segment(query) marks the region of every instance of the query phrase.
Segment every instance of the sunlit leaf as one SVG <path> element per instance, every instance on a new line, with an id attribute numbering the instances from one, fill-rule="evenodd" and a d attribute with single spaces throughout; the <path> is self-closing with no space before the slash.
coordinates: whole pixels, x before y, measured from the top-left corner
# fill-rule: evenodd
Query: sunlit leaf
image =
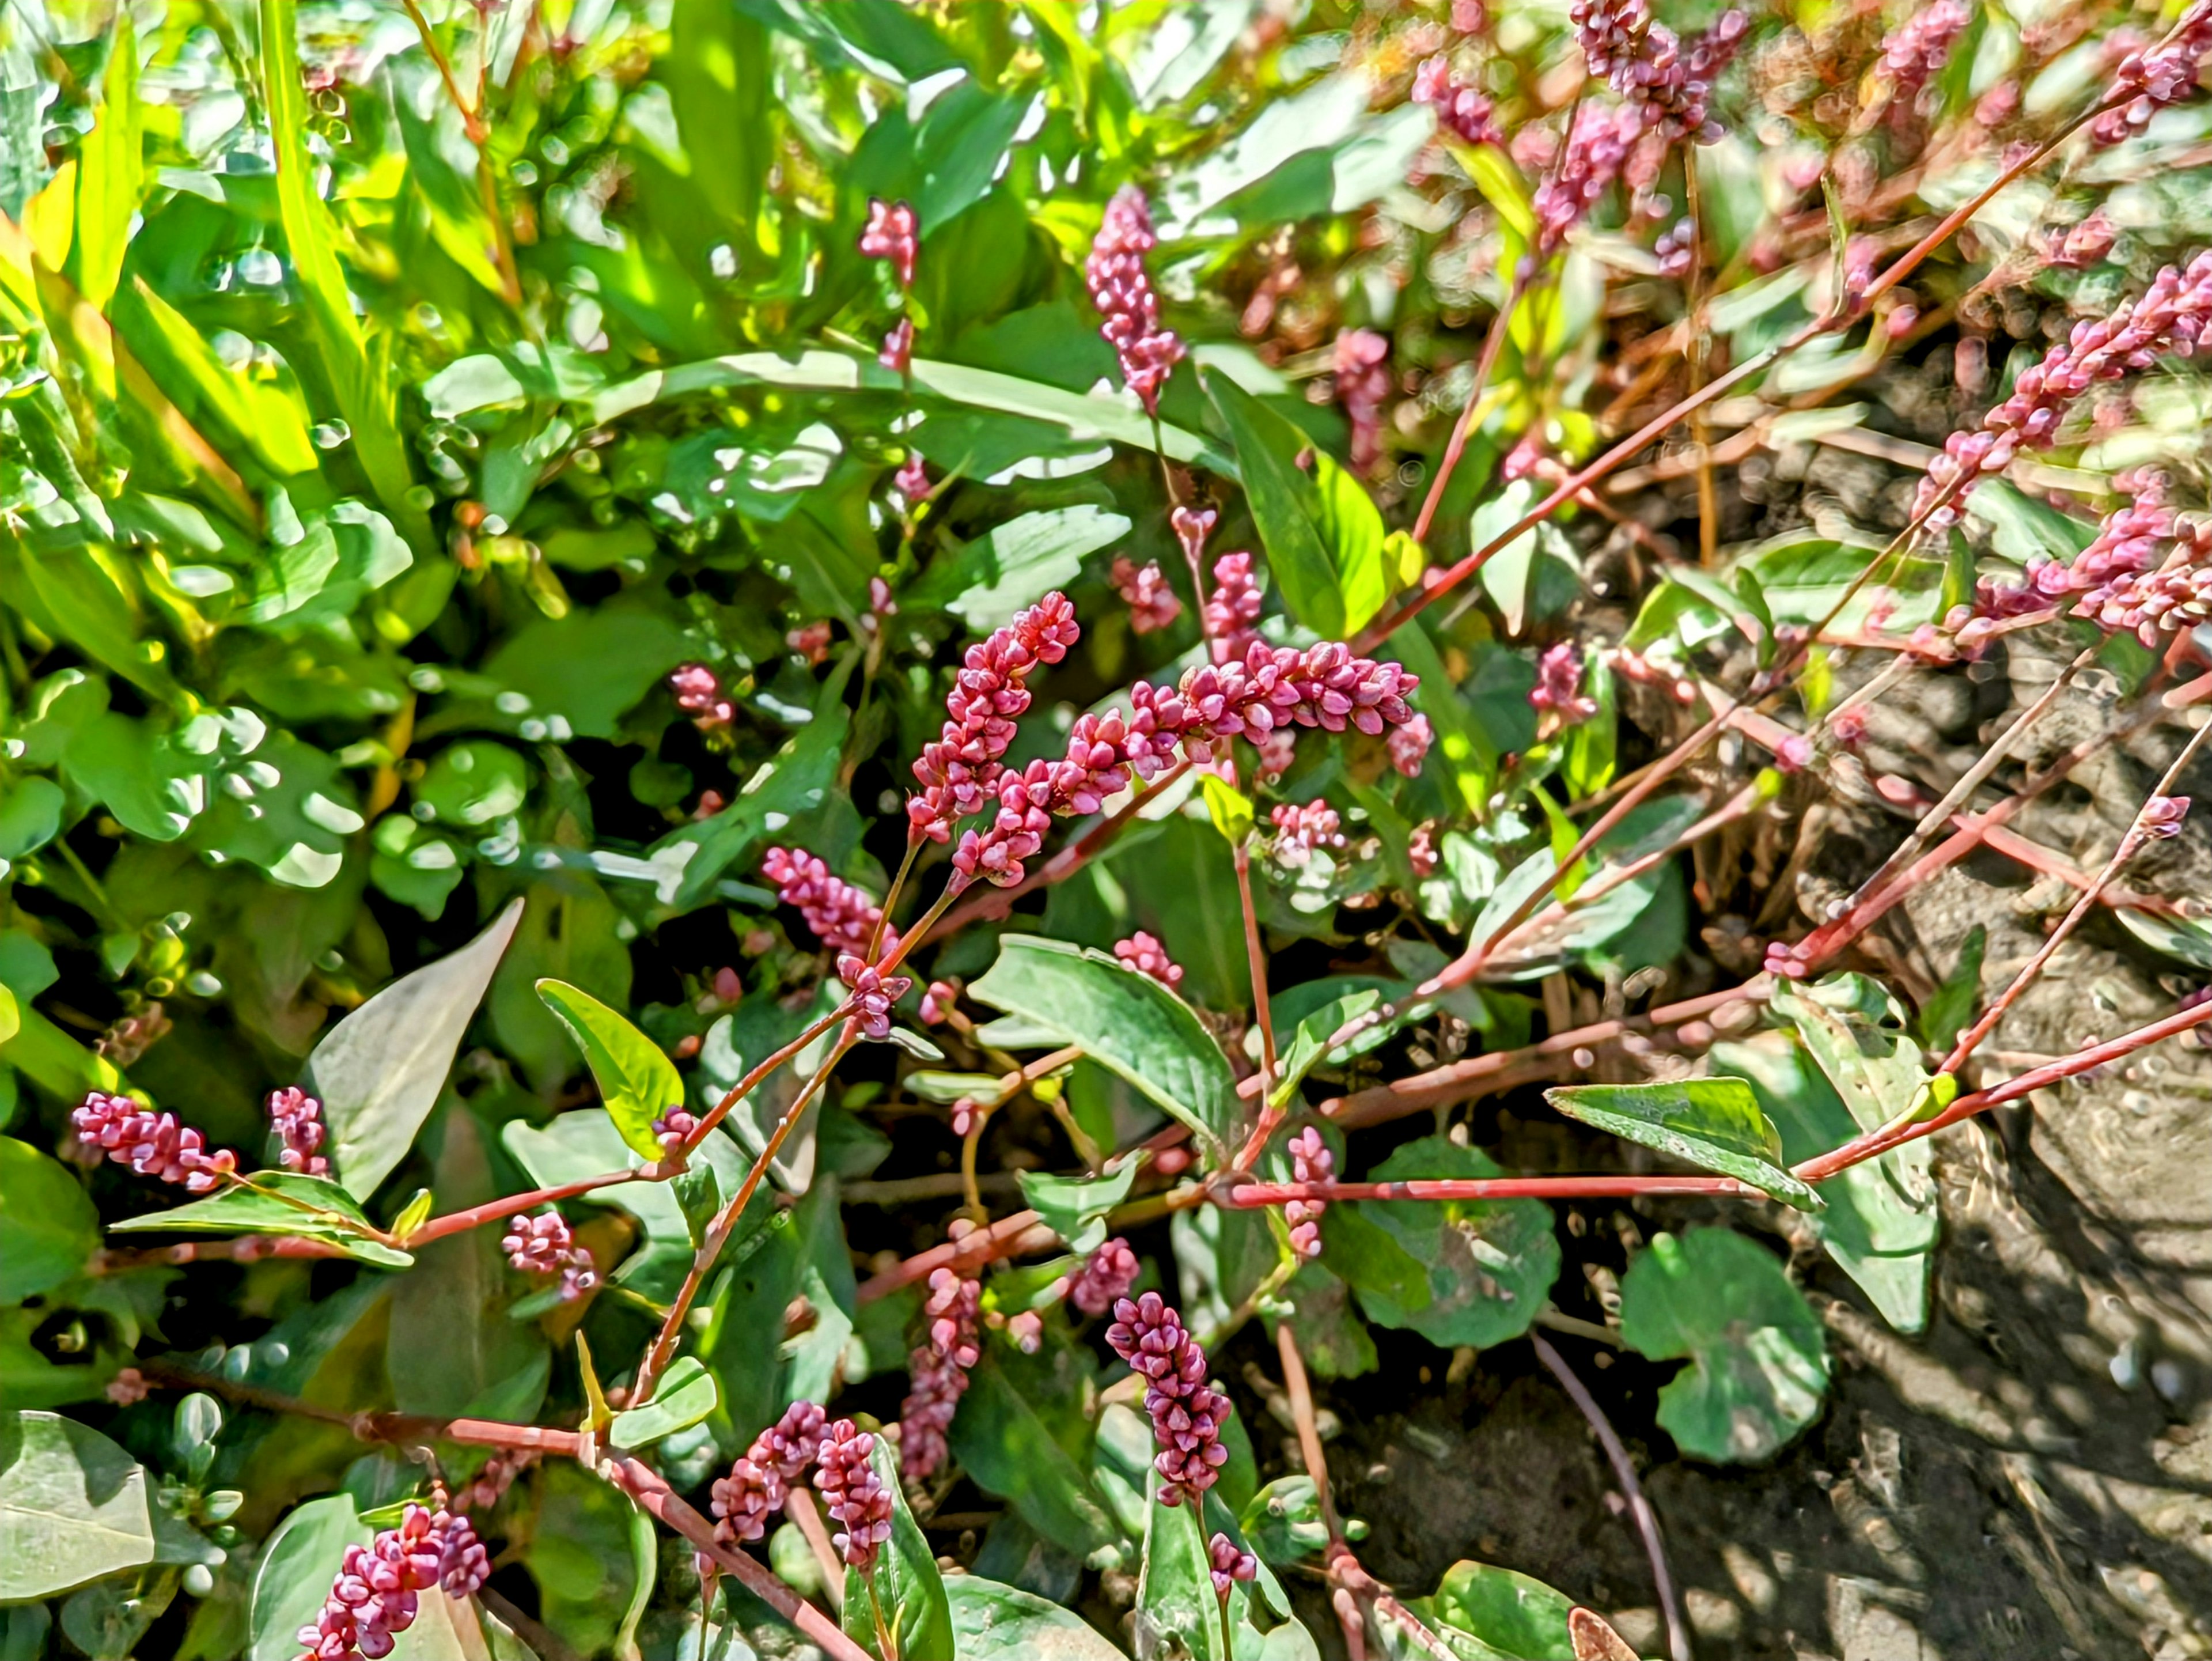
<path id="1" fill-rule="evenodd" d="M 120 1446 L 91 1428 L 46 1411 L 0 1412 L 0 1602 L 44 1597 L 151 1561 L 156 1549 L 149 1515 L 147 1474 Z"/>

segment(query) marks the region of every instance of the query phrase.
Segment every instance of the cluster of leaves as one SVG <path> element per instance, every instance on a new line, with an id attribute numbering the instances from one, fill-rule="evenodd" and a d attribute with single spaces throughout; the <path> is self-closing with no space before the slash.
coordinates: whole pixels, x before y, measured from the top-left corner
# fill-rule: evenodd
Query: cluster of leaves
<path id="1" fill-rule="evenodd" d="M 1154 1430 L 1067 1287 L 1121 1229 L 1207 1350 L 1257 1321 L 1323 1380 L 1374 1370 L 1381 1342 L 1486 1351 L 1589 1300 L 1610 1341 L 1674 1372 L 1656 1423 L 1690 1457 L 1764 1462 L 1819 1418 L 1830 1363 L 1798 1275 L 1817 1250 L 1899 1332 L 1924 1325 L 1938 1216 L 1922 1122 L 1952 1109 L 1979 997 L 1979 938 L 1917 1011 L 1863 972 L 1757 975 L 1758 942 L 1693 925 L 1684 851 L 1732 824 L 1779 821 L 1814 758 L 1846 770 L 1853 645 L 1941 666 L 1987 573 L 2074 559 L 2118 464 L 2175 455 L 2195 406 L 2179 377 L 2149 385 L 2031 479 L 1982 478 L 1933 558 L 1832 514 L 1737 545 L 1758 479 L 1817 444 L 1924 463 L 1845 388 L 1923 383 L 1936 340 L 1964 392 L 2070 313 L 2106 313 L 2192 225 L 2157 157 L 2206 125 L 2185 105 L 2051 186 L 2014 173 L 2107 95 L 2118 21 L 2085 15 L 2065 40 L 1986 6 L 1911 59 L 1851 15 L 1757 16 L 1706 131 L 1649 143 L 1564 241 L 1539 228 L 1576 166 L 1580 46 L 1556 10 L 1518 4 L 976 6 L 750 0 L 18 4 L 0 24 L 0 1655 L 282 1661 L 347 1553 L 393 1525 L 433 1469 L 499 1549 L 483 1601 L 426 1596 L 405 1655 L 736 1657 L 787 1649 L 796 1591 L 883 1661 L 1120 1653 L 1069 1605 L 1132 1603 L 1138 1654 L 1315 1655 L 1284 1582 L 1322 1576 L 1395 1652 L 1618 1658 L 1619 1640 L 1550 1587 L 1472 1561 L 1407 1604 L 1363 1579 L 1320 1469 L 1268 1480 L 1239 1417 L 1216 1486 L 1184 1505 L 1153 1469 Z M 1074 601 L 1081 647 L 1041 673 L 1007 764 L 1056 757 L 1076 719 L 1209 662 L 1208 569 L 1170 508 L 1217 512 L 1211 551 L 1253 550 L 1268 646 L 1347 641 L 1419 676 L 1419 740 L 1346 730 L 1179 767 L 1064 837 L 1021 891 L 971 888 L 917 928 L 903 881 L 944 883 L 944 852 L 906 836 L 909 763 L 937 734 L 962 652 L 1053 590 Z M 765 1541 L 775 1582 L 713 1574 L 658 1530 L 796 1401 L 887 1427 L 946 1269 L 982 1284 L 945 1469 L 902 1485 L 892 1437 L 875 1445 L 895 1513 L 881 1563 L 842 1573 L 797 1514 Z M 845 978 L 761 871 L 772 845 L 805 849 L 910 930 L 890 1047 L 857 1050 Z M 1125 391 L 1084 277 L 1109 199 L 1133 183 L 1154 209 L 1152 282 L 1186 346 L 1152 412 Z M 246 1168 L 178 1207 L 70 1129 L 90 1092 L 170 1110 Z M 1536 1100 L 1595 1175 L 1512 1175 L 1471 1116 L 1385 1142 L 1349 1130 L 1589 1072 Z M 1803 731 L 1747 709 L 1737 734 L 1774 757 L 1630 775 L 1723 684 L 1795 695 Z M 1648 1226 L 1603 1305 L 1562 1276 L 1571 1196 L 1613 1197 Z M 1644 468 L 1652 514 L 1568 478 L 1607 441 L 1674 407 L 1696 443 Z M 557 1200 L 595 1274 L 580 1289 L 516 1272 L 497 1225 Z M 320 1103 L 323 1165 L 279 1163 L 264 1098 L 296 1082 Z M 947 1573 L 924 1532 L 963 1482 L 1005 1509 Z M 912 281 L 860 247 L 875 204 L 908 204 L 921 246 Z M 2164 672 L 2133 636 L 2060 619 L 2134 693 Z M 2151 947 L 2212 967 L 2199 927 L 2143 905 L 2120 913 Z M 2118 259 L 2046 259 L 2096 206 L 2132 228 Z M 1668 987 L 1674 1049 L 1620 1052 L 1628 1007 Z M 1923 218 L 1980 207 L 1963 252 Z"/>

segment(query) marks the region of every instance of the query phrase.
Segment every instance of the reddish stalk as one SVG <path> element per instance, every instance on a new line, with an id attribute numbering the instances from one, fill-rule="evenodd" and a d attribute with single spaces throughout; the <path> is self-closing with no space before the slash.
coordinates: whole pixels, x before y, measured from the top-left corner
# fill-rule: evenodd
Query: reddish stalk
<path id="1" fill-rule="evenodd" d="M 482 1205 L 428 1220 L 400 1243 L 410 1249 L 490 1222 L 501 1220 L 538 1207 L 632 1181 L 662 1179 L 654 1174 L 657 1166 L 607 1173 L 489 1202 Z"/>
<path id="2" fill-rule="evenodd" d="M 1285 1204 L 1294 1200 L 1317 1201 L 1450 1202 L 1522 1198 L 1569 1199 L 1691 1195 L 1727 1197 L 1755 1196 L 1759 1191 L 1729 1177 L 1611 1175 L 1505 1177 L 1485 1179 L 1420 1179 L 1389 1182 L 1294 1182 L 1242 1183 L 1228 1189 L 1222 1202 L 1233 1208 L 1246 1209 Z"/>
<path id="3" fill-rule="evenodd" d="M 1234 864 L 1237 879 L 1255 1018 L 1261 1034 L 1262 1058 L 1256 1088 L 1261 1104 L 1255 1123 L 1235 1163 L 1237 1169 L 1249 1169 L 1283 1118 L 1282 1108 L 1273 1099 L 1273 1082 L 1278 1074 L 1278 1053 L 1267 984 L 1267 966 L 1249 879 L 1249 835 L 1234 849 Z"/>
<path id="4" fill-rule="evenodd" d="M 856 1292 L 856 1305 L 866 1305 L 922 1280 L 942 1266 L 969 1273 L 998 1258 L 1049 1249 L 1060 1239 L 1035 1210 L 1023 1210 L 971 1232 L 959 1240 L 949 1241 L 915 1255 L 861 1283 Z"/>
<path id="5" fill-rule="evenodd" d="M 1435 477 L 1418 513 L 1411 534 L 1414 542 L 1425 544 L 1450 478 L 1464 451 L 1478 408 L 1507 332 L 1513 313 L 1526 293 L 1530 273 L 1525 271 L 1517 273 L 1502 305 L 1493 315 L 1478 358 L 1472 387 L 1441 459 Z"/>
<path id="6" fill-rule="evenodd" d="M 799 1036 L 751 1068 L 700 1122 L 678 1152 L 686 1158 L 739 1102 L 778 1068 L 792 1059 L 837 1022 L 850 1013 L 851 1005 L 848 1000 L 808 1026 Z"/>

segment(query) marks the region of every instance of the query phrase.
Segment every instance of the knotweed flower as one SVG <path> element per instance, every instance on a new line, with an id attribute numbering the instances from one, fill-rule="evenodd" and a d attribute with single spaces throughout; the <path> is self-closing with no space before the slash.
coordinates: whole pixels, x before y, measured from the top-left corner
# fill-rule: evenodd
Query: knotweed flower
<path id="1" fill-rule="evenodd" d="M 727 731 L 735 717 L 734 703 L 726 693 L 717 673 L 705 663 L 691 662 L 680 666 L 667 677 L 678 707 L 691 716 L 695 727 L 702 733 L 712 735 Z"/>
<path id="2" fill-rule="evenodd" d="M 448 1513 L 441 1501 L 435 1513 L 418 1505 L 409 1505 L 399 1528 L 380 1531 L 369 1546 L 348 1545 L 325 1604 L 315 1621 L 299 1629 L 297 1639 L 306 1648 L 302 1661 L 352 1661 L 358 1656 L 374 1661 L 391 1653 L 398 1636 L 416 1619 L 419 1593 L 439 1588 L 456 1598 L 474 1593 L 489 1576 L 489 1561 L 467 1518 Z"/>
<path id="3" fill-rule="evenodd" d="M 1125 186 L 1110 201 L 1085 266 L 1086 283 L 1103 320 L 1101 333 L 1116 350 L 1125 386 L 1137 396 L 1148 414 L 1157 415 L 1160 391 L 1186 350 L 1175 333 L 1160 326 L 1158 301 L 1143 260 L 1157 243 L 1144 193 L 1134 186 Z"/>
<path id="4" fill-rule="evenodd" d="M 980 1354 L 977 1339 L 981 1283 L 941 1267 L 931 1275 L 924 1312 L 929 1322 L 927 1342 L 909 1355 L 910 1390 L 901 1409 L 900 1447 L 902 1475 L 909 1482 L 925 1480 L 940 1467 L 948 1451 L 946 1434 Z"/>
<path id="5" fill-rule="evenodd" d="M 1111 580 L 1119 595 L 1130 608 L 1132 631 L 1140 636 L 1171 627 L 1183 609 L 1157 562 L 1149 562 L 1139 568 L 1125 557 L 1117 557 L 1111 569 Z"/>
<path id="6" fill-rule="evenodd" d="M 915 332 L 911 318 L 902 317 L 886 334 L 878 356 L 878 362 L 888 370 L 903 375 L 910 370 Z"/>
<path id="7" fill-rule="evenodd" d="M 1345 408 L 1352 429 L 1350 459 L 1353 471 L 1366 473 L 1382 454 L 1382 408 L 1391 389 L 1388 365 L 1390 341 L 1371 330 L 1356 329 L 1339 332 L 1333 350 L 1336 397 Z"/>
<path id="8" fill-rule="evenodd" d="M 666 1155 L 673 1155 L 687 1143 L 696 1131 L 699 1123 L 697 1117 L 684 1108 L 676 1107 L 653 1120 L 652 1127 L 654 1136 Z"/>
<path id="9" fill-rule="evenodd" d="M 1503 143 L 1504 137 L 1496 121 L 1492 101 L 1476 88 L 1457 78 L 1447 57 L 1440 53 L 1424 59 L 1416 70 L 1411 94 L 1413 101 L 1434 107 L 1439 129 L 1471 145 Z"/>
<path id="10" fill-rule="evenodd" d="M 876 1439 L 848 1420 L 839 1420 L 828 1427 L 820 1445 L 815 1482 L 831 1518 L 842 1526 L 833 1540 L 848 1566 L 866 1571 L 872 1569 L 883 1543 L 891 1536 L 894 1499 L 870 1464 Z"/>
<path id="11" fill-rule="evenodd" d="M 1256 1557 L 1251 1554 L 1239 1551 L 1225 1533 L 1215 1532 L 1209 1542 L 1210 1574 L 1218 1597 L 1226 1600 L 1233 1584 L 1250 1582 L 1256 1578 L 1258 1566 Z"/>
<path id="12" fill-rule="evenodd" d="M 1588 100 L 1578 106 L 1563 158 L 1555 172 L 1539 186 L 1533 202 L 1539 226 L 1534 252 L 1540 260 L 1556 252 L 1619 176 L 1647 127 L 1644 111 L 1633 106 L 1608 106 Z"/>
<path id="13" fill-rule="evenodd" d="M 2096 146 L 2110 146 L 2143 131 L 2156 112 L 2189 96 L 2199 84 L 2199 61 L 2212 46 L 2212 3 L 2197 0 L 2167 45 L 2132 51 L 2120 63 L 2105 100 L 2107 106 L 2090 125 L 2091 142 Z"/>
<path id="14" fill-rule="evenodd" d="M 489 1511 L 496 1506 L 517 1477 L 538 1462 L 540 1455 L 533 1449 L 504 1449 L 495 1451 L 470 1482 L 456 1492 L 452 1503 L 455 1511 Z"/>
<path id="15" fill-rule="evenodd" d="M 1087 1258 L 1072 1281 L 1066 1298 L 1082 1315 L 1095 1317 L 1106 1313 L 1125 1297 L 1139 1273 L 1139 1262 L 1127 1241 L 1116 1236 L 1105 1241 Z"/>
<path id="16" fill-rule="evenodd" d="M 1434 742 L 1433 727 L 1425 715 L 1416 714 L 1407 722 L 1391 730 L 1387 739 L 1388 752 L 1393 767 L 1401 775 L 1409 778 L 1418 776 L 1422 770 L 1425 756 Z"/>
<path id="17" fill-rule="evenodd" d="M 111 1161 L 128 1165 L 137 1174 L 185 1186 L 192 1194 L 205 1194 L 230 1180 L 235 1175 L 236 1156 L 228 1150 L 207 1151 L 200 1131 L 180 1124 L 173 1113 L 155 1113 L 128 1097 L 89 1092 L 70 1116 L 75 1135 L 84 1147 L 105 1151 Z"/>
<path id="18" fill-rule="evenodd" d="M 1263 602 L 1254 574 L 1253 556 L 1248 551 L 1237 551 L 1221 556 L 1213 564 L 1213 587 L 1205 605 L 1206 629 L 1212 643 L 1211 653 L 1216 663 L 1239 662 L 1259 639 L 1257 626 Z"/>
<path id="19" fill-rule="evenodd" d="M 597 1285 L 596 1264 L 590 1252 L 575 1241 L 571 1227 L 556 1208 L 533 1215 L 520 1215 L 510 1220 L 501 1244 L 514 1269 L 528 1275 L 560 1277 L 560 1299 L 564 1302 L 574 1301 Z"/>
<path id="20" fill-rule="evenodd" d="M 1115 1305 L 1115 1322 L 1105 1335 L 1109 1347 L 1149 1382 L 1144 1402 L 1160 1451 L 1154 1462 L 1164 1484 L 1159 1498 L 1172 1506 L 1188 1499 L 1197 1501 L 1217 1480 L 1229 1451 L 1220 1442 L 1220 1429 L 1234 1409 L 1225 1396 L 1209 1387 L 1206 1356 L 1183 1327 L 1178 1313 L 1153 1292 L 1134 1301 L 1123 1298 Z"/>
<path id="21" fill-rule="evenodd" d="M 1173 989 L 1183 979 L 1184 969 L 1172 961 L 1163 944 L 1149 933 L 1141 930 L 1114 945 L 1116 958 Z"/>
<path id="22" fill-rule="evenodd" d="M 849 989 L 854 1007 L 852 1014 L 860 1023 L 863 1036 L 878 1042 L 889 1037 L 890 1008 L 913 986 L 912 977 L 904 976 L 882 976 L 875 966 L 854 953 L 840 956 L 836 967 L 841 979 Z"/>
<path id="23" fill-rule="evenodd" d="M 776 1422 L 760 1433 L 744 1455 L 734 1461 L 728 1474 L 714 1482 L 710 1505 L 716 1520 L 715 1536 L 726 1545 L 761 1540 L 769 1518 L 783 1509 L 788 1494 L 816 1460 L 822 1439 L 825 1415 L 820 1405 L 802 1400 L 792 1404 Z"/>
<path id="24" fill-rule="evenodd" d="M 884 259 L 890 263 L 902 290 L 912 288 L 918 256 L 918 219 L 913 208 L 903 201 L 890 204 L 872 197 L 869 204 L 867 222 L 858 241 L 859 251 L 866 257 Z"/>
<path id="25" fill-rule="evenodd" d="M 1037 666 L 1058 663 L 1080 636 L 1072 605 L 1062 593 L 1053 592 L 969 650 L 946 701 L 948 721 L 913 764 L 913 774 L 923 788 L 907 804 L 910 837 L 946 842 L 955 821 L 983 811 L 990 797 L 997 794 L 1002 757 L 1030 700 L 1025 678 Z"/>
<path id="26" fill-rule="evenodd" d="M 1546 649 L 1538 659 L 1538 682 L 1528 695 L 1530 704 L 1539 711 L 1539 736 L 1547 736 L 1560 728 L 1576 724 L 1597 714 L 1599 707 L 1595 700 L 1583 695 L 1582 690 L 1584 671 L 1583 654 L 1573 642 L 1561 642 Z"/>
<path id="27" fill-rule="evenodd" d="M 1911 99 L 1948 62 L 1955 44 L 1972 16 L 1964 0 L 1931 0 L 1887 36 L 1881 46 L 1881 73 L 1899 101 Z"/>
<path id="28" fill-rule="evenodd" d="M 1324 1183 L 1334 1178 L 1334 1154 L 1315 1128 L 1309 1126 L 1289 1141 L 1294 1180 L 1300 1183 Z M 1318 1220 L 1327 1208 L 1326 1201 L 1302 1199 L 1287 1202 L 1285 1209 L 1291 1248 L 1302 1260 L 1310 1261 L 1319 1256 L 1322 1248 Z"/>
<path id="29" fill-rule="evenodd" d="M 1270 815 L 1276 830 L 1273 855 L 1283 866 L 1304 866 L 1316 850 L 1342 850 L 1346 845 L 1339 814 L 1323 800 L 1305 804 L 1277 806 Z"/>
<path id="30" fill-rule="evenodd" d="M 325 1175 L 329 1163 L 318 1151 L 325 1139 L 325 1128 L 321 1120 L 322 1107 L 319 1100 L 294 1086 L 271 1092 L 266 1103 L 272 1127 L 281 1143 L 279 1163 L 283 1170 L 310 1175 Z"/>
<path id="31" fill-rule="evenodd" d="M 799 910 L 803 920 L 825 946 L 842 953 L 865 954 L 882 916 L 881 910 L 854 886 L 831 874 L 823 859 L 804 850 L 770 847 L 763 859 L 762 873 L 777 889 L 780 902 Z M 896 946 L 898 937 L 896 929 L 884 924 L 883 949 L 886 953 Z"/>

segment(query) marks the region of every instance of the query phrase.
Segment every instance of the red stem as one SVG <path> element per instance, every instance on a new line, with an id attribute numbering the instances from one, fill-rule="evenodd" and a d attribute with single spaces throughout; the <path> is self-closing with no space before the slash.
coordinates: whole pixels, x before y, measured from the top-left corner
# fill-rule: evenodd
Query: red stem
<path id="1" fill-rule="evenodd" d="M 1437 474 L 1419 509 L 1411 533 L 1415 543 L 1425 543 L 1449 482 L 1462 454 L 1471 430 L 1471 424 L 1509 328 L 1510 317 L 1527 290 L 1528 273 L 1517 274 L 1503 305 L 1493 315 L 1477 362 L 1473 386 L 1440 461 Z"/>
<path id="2" fill-rule="evenodd" d="M 603 1174 L 519 1195 L 510 1196 L 472 1208 L 428 1220 L 401 1243 L 408 1250 L 490 1222 L 501 1220 L 543 1204 L 574 1197 L 602 1189 L 638 1180 L 657 1180 L 649 1167 Z"/>
<path id="3" fill-rule="evenodd" d="M 1228 1189 L 1224 1201 L 1231 1208 L 1248 1209 L 1286 1204 L 1292 1201 L 1476 1201 L 1519 1198 L 1566 1199 L 1660 1196 L 1758 1196 L 1759 1191 L 1729 1177 L 1610 1175 L 1504 1177 L 1483 1179 L 1420 1179 L 1389 1182 L 1291 1182 L 1242 1183 Z"/>

